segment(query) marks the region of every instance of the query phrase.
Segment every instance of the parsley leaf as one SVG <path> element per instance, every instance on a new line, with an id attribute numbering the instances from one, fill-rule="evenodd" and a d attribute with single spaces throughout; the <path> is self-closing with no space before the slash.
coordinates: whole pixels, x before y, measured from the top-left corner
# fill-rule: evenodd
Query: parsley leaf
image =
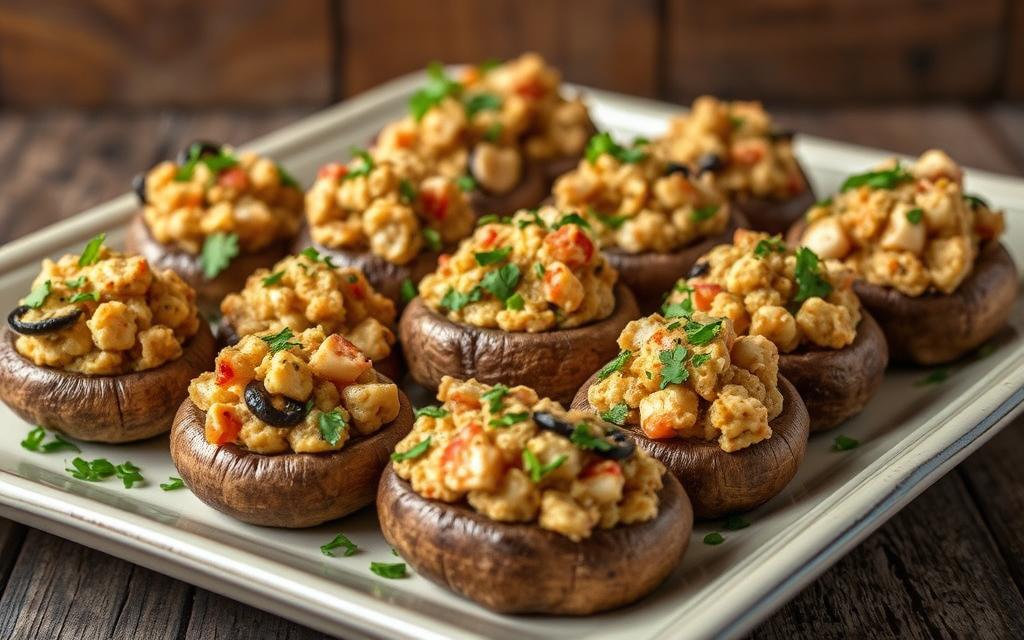
<path id="1" fill-rule="evenodd" d="M 476 182 L 472 176 L 466 175 L 458 177 L 455 181 L 457 186 L 464 192 L 469 192 L 476 189 Z"/>
<path id="2" fill-rule="evenodd" d="M 485 266 L 505 260 L 512 251 L 512 247 L 510 246 L 484 252 L 478 252 L 474 254 L 477 264 L 481 266 Z"/>
<path id="3" fill-rule="evenodd" d="M 786 247 L 780 236 L 774 236 L 770 238 L 760 240 L 754 248 L 753 255 L 758 258 L 763 258 L 773 253 L 785 253 Z"/>
<path id="4" fill-rule="evenodd" d="M 614 230 L 619 230 L 630 217 L 626 215 L 606 215 L 591 208 L 588 212 L 604 226 Z"/>
<path id="5" fill-rule="evenodd" d="M 285 272 L 282 270 L 273 273 L 261 279 L 264 287 L 269 287 L 278 284 L 281 280 Z"/>
<path id="6" fill-rule="evenodd" d="M 169 477 L 167 482 L 159 484 L 159 487 L 164 491 L 171 491 L 186 487 L 184 481 L 179 477 Z"/>
<path id="7" fill-rule="evenodd" d="M 24 298 L 24 304 L 30 308 L 37 309 L 41 307 L 51 292 L 51 280 L 46 280 L 40 285 L 32 290 L 29 295 Z"/>
<path id="8" fill-rule="evenodd" d="M 478 287 L 474 287 L 468 294 L 464 294 L 452 288 L 446 292 L 439 303 L 442 308 L 454 311 L 459 311 L 468 304 L 474 302 L 478 302 L 482 296 L 482 290 Z"/>
<path id="9" fill-rule="evenodd" d="M 489 409 L 492 414 L 500 413 L 503 405 L 503 399 L 509 392 L 509 388 L 501 383 L 495 385 L 487 391 L 481 394 L 481 398 L 489 403 Z"/>
<path id="10" fill-rule="evenodd" d="M 706 324 L 691 320 L 685 324 L 684 329 L 687 336 L 687 340 L 691 345 L 702 346 L 711 342 L 720 332 L 722 325 L 722 319 L 717 320 Z"/>
<path id="11" fill-rule="evenodd" d="M 620 402 L 606 411 L 600 413 L 600 417 L 604 420 L 613 424 L 620 426 L 624 425 L 629 413 L 629 406 L 624 402 Z"/>
<path id="12" fill-rule="evenodd" d="M 66 468 L 66 471 L 70 473 L 74 478 L 91 482 L 97 482 L 107 477 L 114 475 L 116 471 L 115 467 L 108 460 L 101 458 L 96 459 L 92 461 L 87 461 L 79 457 L 75 457 L 71 462 L 72 468 Z"/>
<path id="13" fill-rule="evenodd" d="M 837 435 L 834 441 L 833 451 L 845 451 L 853 449 L 859 446 L 859 441 L 844 435 Z"/>
<path id="14" fill-rule="evenodd" d="M 796 252 L 795 279 L 798 285 L 798 290 L 794 298 L 794 302 L 802 302 L 812 297 L 818 297 L 825 298 L 832 292 L 832 285 L 819 274 L 819 258 L 813 251 L 805 247 L 800 247 Z"/>
<path id="15" fill-rule="evenodd" d="M 500 110 L 502 106 L 502 100 L 500 96 L 492 93 L 479 93 L 471 96 L 466 99 L 464 105 L 467 116 L 471 118 L 481 111 L 490 110 Z"/>
<path id="16" fill-rule="evenodd" d="M 282 165 L 278 164 L 276 166 L 278 173 L 280 182 L 283 186 L 296 189 L 301 190 L 301 185 Z"/>
<path id="17" fill-rule="evenodd" d="M 534 483 L 538 483 L 547 475 L 559 467 L 567 460 L 567 454 L 562 454 L 558 456 L 548 464 L 542 465 L 536 455 L 531 451 L 527 449 L 523 449 L 522 454 L 522 458 L 524 469 L 528 474 Z"/>
<path id="18" fill-rule="evenodd" d="M 448 78 L 442 65 L 438 62 L 431 62 L 427 69 L 427 81 L 425 86 L 415 92 L 409 101 L 409 109 L 415 120 L 419 121 L 430 109 L 437 105 L 446 97 L 460 93 L 462 89 L 462 85 L 456 81 Z"/>
<path id="19" fill-rule="evenodd" d="M 497 270 L 488 272 L 481 280 L 481 286 L 492 294 L 501 301 L 505 301 L 514 293 L 520 279 L 521 274 L 519 268 L 516 264 L 505 264 Z"/>
<path id="20" fill-rule="evenodd" d="M 84 275 L 72 280 L 66 280 L 65 284 L 68 288 L 72 290 L 76 290 L 80 288 L 86 281 L 86 277 Z"/>
<path id="21" fill-rule="evenodd" d="M 973 210 L 979 207 L 990 208 L 988 202 L 982 198 L 976 195 L 968 194 L 964 194 L 963 197 L 970 205 Z"/>
<path id="22" fill-rule="evenodd" d="M 402 282 L 400 291 L 402 302 L 407 303 L 414 299 L 418 294 L 417 288 L 411 279 L 407 278 Z"/>
<path id="23" fill-rule="evenodd" d="M 334 539 L 324 545 L 320 546 L 320 550 L 323 555 L 331 557 L 335 557 L 334 550 L 340 548 L 344 548 L 343 556 L 349 557 L 355 554 L 359 547 L 342 534 L 338 534 Z"/>
<path id="24" fill-rule="evenodd" d="M 600 369 L 597 374 L 597 380 L 603 380 L 610 376 L 613 373 L 620 370 L 626 363 L 632 354 L 630 350 L 622 350 L 619 354 Z"/>
<path id="25" fill-rule="evenodd" d="M 429 227 L 424 227 L 422 230 L 422 234 L 427 247 L 432 251 L 436 252 L 441 250 L 442 246 L 441 237 L 438 231 Z"/>
<path id="26" fill-rule="evenodd" d="M 648 152 L 638 147 L 644 146 L 644 141 L 631 147 L 627 147 L 617 144 L 608 132 L 602 132 L 593 136 L 588 142 L 585 152 L 585 158 L 589 163 L 594 164 L 600 156 L 606 154 L 625 164 L 632 164 L 640 162 L 647 158 Z"/>
<path id="27" fill-rule="evenodd" d="M 525 303 L 524 298 L 518 293 L 516 293 L 511 296 L 505 301 L 506 309 L 511 310 L 518 311 L 523 310 Z"/>
<path id="28" fill-rule="evenodd" d="M 690 359 L 691 366 L 696 369 L 706 363 L 711 358 L 711 354 L 707 353 L 697 353 L 692 355 Z"/>
<path id="29" fill-rule="evenodd" d="M 106 236 L 106 233 L 100 233 L 89 240 L 79 257 L 78 266 L 81 267 L 88 266 L 96 263 L 99 259 L 100 251 Z"/>
<path id="30" fill-rule="evenodd" d="M 704 544 L 711 546 L 715 546 L 723 543 L 726 539 L 719 533 L 717 532 L 707 533 L 703 539 Z"/>
<path id="31" fill-rule="evenodd" d="M 708 206 L 694 208 L 691 214 L 691 219 L 696 222 L 703 222 L 713 217 L 718 211 L 721 206 L 717 204 L 707 205 Z"/>
<path id="32" fill-rule="evenodd" d="M 546 270 L 543 264 L 539 263 L 534 263 L 534 271 L 538 278 L 543 278 L 545 274 Z"/>
<path id="33" fill-rule="evenodd" d="M 271 353 L 276 353 L 280 351 L 296 347 L 302 347 L 301 343 L 290 341 L 294 336 L 293 332 L 290 327 L 283 327 L 278 333 L 266 336 L 260 336 L 260 339 L 264 341 L 269 348 Z"/>
<path id="34" fill-rule="evenodd" d="M 569 213 L 562 216 L 552 227 L 554 229 L 558 229 L 569 224 L 573 224 L 582 228 L 591 229 L 590 224 L 582 217 L 576 213 Z"/>
<path id="35" fill-rule="evenodd" d="M 235 257 L 239 254 L 238 237 L 237 233 L 215 233 L 205 238 L 200 257 L 200 264 L 207 279 L 213 279 L 227 268 Z"/>
<path id="36" fill-rule="evenodd" d="M 670 350 L 664 350 L 659 353 L 659 359 L 662 365 L 660 388 L 664 389 L 670 384 L 680 384 L 686 381 L 689 376 L 689 372 L 686 367 L 686 363 L 688 355 L 687 349 L 679 345 Z"/>
<path id="37" fill-rule="evenodd" d="M 503 124 L 497 121 L 490 124 L 483 134 L 484 139 L 490 142 L 496 142 L 500 139 L 503 132 Z"/>
<path id="38" fill-rule="evenodd" d="M 923 209 L 916 207 L 907 211 L 905 215 L 908 222 L 915 225 L 919 224 L 921 222 L 923 215 Z"/>
<path id="39" fill-rule="evenodd" d="M 321 414 L 318 419 L 318 427 L 320 434 L 324 441 L 333 446 L 337 444 L 340 439 L 342 433 L 348 426 L 346 421 L 337 409 Z"/>
<path id="40" fill-rule="evenodd" d="M 76 303 L 90 301 L 94 302 L 99 301 L 99 294 L 96 292 L 80 292 L 73 295 L 69 300 L 70 303 Z"/>
<path id="41" fill-rule="evenodd" d="M 59 434 L 53 433 L 54 441 L 43 443 L 47 432 L 41 427 L 36 427 L 29 432 L 24 440 L 20 443 L 23 448 L 30 451 L 42 453 L 50 453 L 62 450 L 67 450 L 77 452 L 81 451 L 79 447 L 73 443 L 65 439 Z"/>
<path id="42" fill-rule="evenodd" d="M 914 383 L 914 386 L 925 386 L 943 383 L 949 378 L 951 371 L 949 368 L 941 368 L 933 371 Z"/>
<path id="43" fill-rule="evenodd" d="M 445 408 L 433 405 L 430 405 L 415 409 L 415 416 L 417 417 L 425 416 L 437 419 L 449 416 L 450 414 Z"/>
<path id="44" fill-rule="evenodd" d="M 529 412 L 519 412 L 502 415 L 503 416 L 490 419 L 488 424 L 493 427 L 500 428 L 510 427 L 511 426 L 522 422 L 529 418 L 530 414 Z"/>
<path id="45" fill-rule="evenodd" d="M 373 573 L 381 577 L 389 579 L 398 579 L 406 576 L 406 563 L 391 563 L 371 562 L 370 569 Z"/>
<path id="46" fill-rule="evenodd" d="M 415 186 L 407 179 L 402 179 L 399 183 L 399 198 L 403 203 L 410 204 L 416 202 L 418 195 Z"/>
<path id="47" fill-rule="evenodd" d="M 133 484 L 144 482 L 144 477 L 140 474 L 141 469 L 127 460 L 126 462 L 115 467 L 115 474 L 123 483 L 126 489 L 132 488 Z"/>
<path id="48" fill-rule="evenodd" d="M 189 149 L 188 160 L 178 168 L 174 177 L 174 181 L 185 182 L 191 180 L 194 174 L 195 168 L 199 163 L 205 164 L 212 173 L 216 174 L 238 164 L 238 160 L 231 154 L 224 151 L 219 147 L 215 153 L 207 151 L 204 155 L 204 144 L 197 142 L 191 145 Z"/>
<path id="49" fill-rule="evenodd" d="M 420 457 L 429 449 L 431 442 L 431 436 L 427 436 L 426 438 L 411 448 L 403 452 L 392 452 L 390 456 L 391 460 L 396 462 L 414 459 Z"/>
<path id="50" fill-rule="evenodd" d="M 570 436 L 570 441 L 577 446 L 584 449 L 605 452 L 612 450 L 613 446 L 605 438 L 591 434 L 588 426 L 585 422 L 576 425 Z"/>
<path id="51" fill-rule="evenodd" d="M 863 186 L 867 186 L 873 189 L 891 189 L 903 182 L 912 180 L 913 176 L 898 164 L 893 168 L 866 172 L 848 177 L 841 185 L 840 192 L 845 192 Z"/>
<path id="52" fill-rule="evenodd" d="M 729 531 L 734 531 L 741 530 L 750 526 L 750 522 L 741 516 L 733 514 L 727 517 L 722 527 Z"/>
<path id="53" fill-rule="evenodd" d="M 367 150 L 355 147 L 351 147 L 351 151 L 352 155 L 358 157 L 361 162 L 354 169 L 349 169 L 344 178 L 346 180 L 350 180 L 359 177 L 368 176 L 375 167 L 374 160 Z"/>

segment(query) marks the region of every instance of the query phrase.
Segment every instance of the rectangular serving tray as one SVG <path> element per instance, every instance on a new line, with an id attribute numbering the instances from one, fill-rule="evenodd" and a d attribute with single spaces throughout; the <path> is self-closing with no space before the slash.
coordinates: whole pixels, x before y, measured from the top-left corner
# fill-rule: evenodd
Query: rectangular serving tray
<path id="1" fill-rule="evenodd" d="M 957 365 L 943 384 L 920 385 L 928 370 L 892 370 L 865 413 L 831 433 L 813 437 L 798 475 L 783 493 L 748 516 L 753 525 L 737 532 L 722 531 L 720 521 L 697 525 L 683 563 L 657 591 L 629 608 L 589 617 L 503 616 L 489 612 L 418 576 L 387 581 L 368 571 L 370 561 L 396 561 L 378 529 L 373 508 L 311 530 L 272 530 L 241 524 L 203 505 L 186 490 L 163 492 L 157 485 L 176 473 L 167 452 L 167 437 L 125 446 L 82 445 L 83 457 L 133 461 L 149 481 L 143 487 L 125 490 L 115 478 L 96 484 L 73 479 L 64 471 L 68 454 L 32 454 L 18 445 L 31 427 L 0 405 L 0 514 L 333 634 L 355 637 L 420 638 L 693 638 L 740 635 L 787 600 L 952 467 L 984 443 L 1019 412 L 1024 394 L 1024 304 L 1016 305 L 1009 328 L 998 337 L 991 355 Z M 400 115 L 422 75 L 412 73 L 246 145 L 276 158 L 308 185 L 322 162 L 347 158 L 350 145 L 364 145 L 384 123 Z M 9 309 L 25 294 L 42 258 L 79 250 L 88 238 L 104 230 L 117 245 L 124 224 L 137 208 L 133 195 L 126 195 L 0 248 L 0 308 Z M 676 106 L 583 88 L 599 126 L 627 138 L 660 133 Z M 819 195 L 831 192 L 843 177 L 893 154 L 800 135 L 796 149 Z M 969 189 L 1007 210 L 1010 225 L 1005 241 L 1020 266 L 1024 251 L 1024 180 L 971 170 L 966 177 Z M 318 548 L 342 531 L 361 548 L 353 557 L 326 558 Z M 835 433 L 859 439 L 860 447 L 843 453 L 831 450 Z M 717 547 L 701 544 L 704 534 L 721 530 L 727 540 Z"/>

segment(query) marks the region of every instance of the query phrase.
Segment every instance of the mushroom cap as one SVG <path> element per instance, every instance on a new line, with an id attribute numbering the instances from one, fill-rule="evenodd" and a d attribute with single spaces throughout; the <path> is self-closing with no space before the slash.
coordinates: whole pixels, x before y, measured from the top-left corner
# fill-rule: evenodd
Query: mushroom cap
<path id="1" fill-rule="evenodd" d="M 498 194 L 489 193 L 479 188 L 475 189 L 468 194 L 471 207 L 477 218 L 488 214 L 511 215 L 519 210 L 538 206 L 547 195 L 554 178 L 548 177 L 544 167 L 537 163 L 528 162 L 524 165 L 522 178 L 518 184 L 506 193 Z"/>
<path id="2" fill-rule="evenodd" d="M 130 222 L 126 232 L 125 247 L 128 253 L 140 255 L 147 259 L 152 267 L 160 269 L 171 269 L 197 292 L 197 303 L 203 311 L 218 313 L 221 300 L 229 293 L 240 290 L 244 285 L 248 276 L 258 268 L 271 266 L 285 256 L 291 243 L 290 239 L 277 240 L 262 250 L 250 253 L 242 252 L 232 260 L 227 268 L 211 280 L 205 277 L 199 254 L 192 254 L 179 248 L 159 243 L 151 234 L 142 214 L 138 213 Z"/>
<path id="3" fill-rule="evenodd" d="M 474 378 L 487 384 L 528 385 L 540 395 L 567 404 L 581 383 L 620 351 L 616 339 L 628 322 L 639 315 L 634 295 L 623 285 L 618 283 L 615 288 L 616 306 L 610 317 L 581 327 L 534 333 L 503 331 L 454 322 L 430 308 L 418 297 L 409 304 L 400 320 L 399 333 L 409 371 L 416 382 L 432 390 L 436 389 L 445 374 L 463 379 Z"/>
<path id="4" fill-rule="evenodd" d="M 540 613 L 566 615 L 585 615 L 630 604 L 650 592 L 668 576 L 682 558 L 692 532 L 693 514 L 686 493 L 672 474 L 665 474 L 656 518 L 647 522 L 594 530 L 590 537 L 577 543 L 564 536 L 531 523 L 511 523 L 495 521 L 463 504 L 451 504 L 428 500 L 414 492 L 408 482 L 398 477 L 389 465 L 381 479 L 377 499 L 377 509 L 383 536 L 420 575 L 492 610 L 504 613 Z"/>
<path id="5" fill-rule="evenodd" d="M 117 375 L 87 375 L 34 364 L 15 350 L 15 333 L 6 327 L 0 342 L 0 398 L 26 422 L 57 430 L 78 440 L 111 443 L 121 443 L 145 439 L 168 431 L 181 400 L 187 397 L 190 380 L 211 367 L 216 353 L 215 341 L 208 325 L 201 321 L 197 332 L 184 344 L 182 356 L 153 369 Z"/>
<path id="6" fill-rule="evenodd" d="M 755 197 L 748 194 L 737 194 L 733 201 L 733 206 L 743 214 L 749 222 L 749 228 L 774 234 L 785 234 L 792 224 L 798 221 L 816 201 L 812 187 L 803 170 L 798 163 L 798 168 L 806 186 L 804 191 L 788 199 L 782 200 L 760 197 Z"/>
<path id="7" fill-rule="evenodd" d="M 883 331 L 868 311 L 862 309 L 862 317 L 853 343 L 841 349 L 817 347 L 811 348 L 801 347 L 796 353 L 780 354 L 779 372 L 794 385 L 804 403 L 810 418 L 810 431 L 816 432 L 833 428 L 849 418 L 861 412 L 882 383 L 888 362 L 888 349 Z"/>
<path id="8" fill-rule="evenodd" d="M 411 261 L 403 265 L 393 263 L 365 249 L 353 250 L 326 247 L 312 240 L 308 227 L 304 225 L 294 245 L 293 252 L 299 252 L 308 247 L 313 247 L 323 256 L 329 256 L 336 266 L 359 268 L 372 286 L 381 294 L 395 302 L 397 310 L 405 307 L 401 292 L 402 284 L 407 279 L 416 284 L 425 276 L 436 268 L 440 252 L 422 251 Z"/>
<path id="9" fill-rule="evenodd" d="M 734 212 L 730 216 L 729 224 L 723 232 L 671 253 L 646 252 L 642 253 L 629 253 L 614 247 L 606 248 L 602 250 L 608 262 L 614 266 L 618 272 L 620 281 L 627 286 L 635 294 L 641 313 L 646 315 L 659 310 L 666 294 L 672 290 L 678 280 L 686 275 L 697 260 L 717 245 L 730 242 L 735 231 L 746 226 L 746 219 Z"/>
<path id="10" fill-rule="evenodd" d="M 172 460 L 189 489 L 206 504 L 236 519 L 255 525 L 294 528 L 309 527 L 344 516 L 373 502 L 378 480 L 394 447 L 411 429 L 414 421 L 412 407 L 406 395 L 399 388 L 400 410 L 395 419 L 370 436 L 351 438 L 341 450 L 321 453 L 285 453 L 268 455 L 251 452 L 235 444 L 219 446 L 208 443 L 205 438 L 205 413 L 188 398 L 180 404 L 170 435 L 170 449 Z"/>
<path id="11" fill-rule="evenodd" d="M 631 427 L 624 428 L 624 432 L 649 454 L 660 461 L 679 479 L 690 498 L 695 516 L 700 519 L 710 519 L 753 509 L 780 493 L 794 476 L 803 459 L 809 435 L 809 417 L 806 407 L 792 384 L 779 375 L 779 388 L 784 400 L 783 411 L 770 422 L 773 433 L 770 438 L 730 454 L 722 450 L 717 442 L 693 438 L 654 440 L 647 437 L 638 429 Z M 594 412 L 586 393 L 596 379 L 596 374 L 579 390 L 571 408 Z"/>

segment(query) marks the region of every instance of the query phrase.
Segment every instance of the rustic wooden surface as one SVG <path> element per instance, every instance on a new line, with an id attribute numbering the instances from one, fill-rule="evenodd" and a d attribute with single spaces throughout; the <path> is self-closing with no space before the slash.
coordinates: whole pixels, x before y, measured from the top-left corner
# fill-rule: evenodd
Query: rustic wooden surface
<path id="1" fill-rule="evenodd" d="M 0 104 L 30 107 L 61 105 L 323 105 L 434 61 L 463 62 L 511 56 L 525 49 L 537 49 L 578 82 L 640 95 L 688 100 L 702 93 L 809 103 L 872 102 L 929 98 L 986 99 L 1001 97 L 1024 99 L 1024 4 L 1017 0 L 549 0 L 429 0 L 425 2 L 338 0 L 225 0 L 210 2 L 203 0 L 5 0 L 0 3 Z"/>
<path id="2" fill-rule="evenodd" d="M 787 639 L 795 637 L 1024 637 L 1024 420 L 1019 420 L 930 489 L 753 632 L 754 637 Z M 0 638 L 320 638 L 317 632 L 90 549 L 8 521 L 0 520 Z M 198 136 L 240 143 L 304 115 L 305 108 L 255 112 L 219 111 L 190 112 L 0 113 L 0 242 L 13 239 L 125 191 L 131 175 Z M 927 146 L 943 146 L 968 165 L 1018 175 L 1024 172 L 1024 109 L 1009 107 L 976 109 L 942 106 L 930 108 L 851 108 L 827 111 L 789 110 L 779 113 L 785 124 L 807 132 L 914 154 Z"/>

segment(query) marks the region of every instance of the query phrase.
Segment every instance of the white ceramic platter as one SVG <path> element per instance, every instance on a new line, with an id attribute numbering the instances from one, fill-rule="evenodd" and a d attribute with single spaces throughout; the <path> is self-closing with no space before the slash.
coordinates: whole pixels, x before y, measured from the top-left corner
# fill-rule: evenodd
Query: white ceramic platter
<path id="1" fill-rule="evenodd" d="M 396 561 L 378 530 L 373 509 L 324 526 L 298 532 L 244 526 L 203 505 L 186 490 L 163 492 L 157 485 L 176 473 L 168 457 L 166 437 L 127 447 L 83 445 L 83 456 L 138 464 L 149 483 L 126 491 L 115 478 L 96 484 L 73 479 L 65 471 L 66 455 L 29 453 L 18 445 L 31 427 L 0 405 L 0 512 L 7 516 L 331 633 L 352 637 L 427 638 L 451 637 L 544 638 L 674 638 L 740 634 L 775 609 L 1006 424 L 1019 409 L 1024 393 L 1024 305 L 1016 306 L 1011 329 L 1001 335 L 991 356 L 956 367 L 944 384 L 916 385 L 928 371 L 889 371 L 882 389 L 865 413 L 836 431 L 861 441 L 859 448 L 844 452 L 832 451 L 833 433 L 812 438 L 803 467 L 786 491 L 750 515 L 751 527 L 735 532 L 722 531 L 720 523 L 698 525 L 682 566 L 653 594 L 631 607 L 586 618 L 512 617 L 493 614 L 417 576 L 388 581 L 369 572 L 369 561 Z M 365 144 L 382 124 L 404 112 L 407 97 L 423 78 L 418 74 L 404 77 L 247 145 L 275 157 L 308 185 L 321 162 L 347 158 L 349 146 Z M 0 248 L 0 309 L 11 309 L 26 292 L 42 258 L 79 250 L 88 237 L 105 230 L 115 244 L 136 205 L 133 196 L 127 195 Z M 889 153 L 800 136 L 796 147 L 819 195 L 832 191 L 844 175 L 866 168 Z M 659 133 L 676 107 L 597 91 L 587 91 L 597 122 L 625 138 Z M 1019 264 L 1024 256 L 1024 180 L 969 170 L 968 188 L 1008 211 L 1009 232 L 1005 240 Z M 361 548 L 353 557 L 327 558 L 318 549 L 341 531 Z M 718 530 L 727 538 L 720 546 L 702 545 L 703 535 Z"/>

